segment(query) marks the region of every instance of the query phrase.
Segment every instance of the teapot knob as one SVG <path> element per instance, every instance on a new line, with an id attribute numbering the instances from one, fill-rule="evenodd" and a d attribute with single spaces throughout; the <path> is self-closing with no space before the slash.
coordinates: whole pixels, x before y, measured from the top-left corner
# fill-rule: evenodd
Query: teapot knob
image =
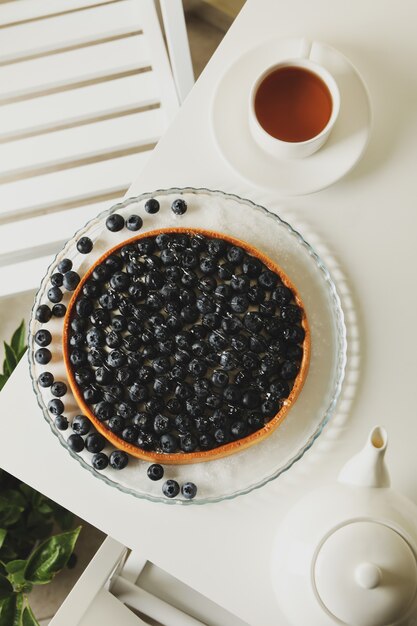
<path id="1" fill-rule="evenodd" d="M 357 566 L 354 575 L 355 580 L 358 585 L 364 589 L 373 589 L 379 586 L 381 582 L 382 574 L 380 568 L 376 565 L 372 563 L 364 562 Z"/>

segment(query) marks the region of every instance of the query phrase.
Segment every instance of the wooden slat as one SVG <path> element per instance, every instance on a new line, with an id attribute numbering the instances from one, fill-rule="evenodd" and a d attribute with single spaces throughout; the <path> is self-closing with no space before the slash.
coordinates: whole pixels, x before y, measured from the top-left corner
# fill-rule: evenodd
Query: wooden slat
<path id="1" fill-rule="evenodd" d="M 135 31 L 141 28 L 140 11 L 140 3 L 135 0 L 121 0 L 120 2 L 91 8 L 80 13 L 76 12 L 46 20 L 30 22 L 1 30 L 1 40 L 0 61 L 7 61 L 28 56 L 42 52 L 43 53 L 65 47 L 71 44 L 80 44 L 86 41 L 92 41 L 106 36 Z"/>
<path id="2" fill-rule="evenodd" d="M 0 25 L 4 26 L 11 23 L 45 17 L 52 14 L 73 10 L 82 9 L 86 7 L 113 2 L 115 0 L 18 0 L 3 3 L 0 8 Z"/>
<path id="3" fill-rule="evenodd" d="M 34 176 L 44 171 L 55 171 L 73 166 L 78 162 L 85 164 L 105 158 L 110 154 L 124 150 L 137 151 L 139 147 L 156 143 L 161 135 L 165 127 L 164 119 L 160 109 L 156 109 L 140 113 L 37 136 L 21 140 L 0 144 L 0 163 L 4 164 L 0 179 L 0 183 L 16 180 L 20 177 Z"/>
<path id="4" fill-rule="evenodd" d="M 148 48 L 142 34 L 126 38 L 58 54 L 0 67 L 0 103 L 17 99 L 72 84 L 104 76 L 147 67 L 151 64 Z M 0 120 L 2 115 L 0 109 Z"/>
<path id="5" fill-rule="evenodd" d="M 114 197 L 122 195 L 149 158 L 150 152 L 140 153 L 56 173 L 46 175 L 9 184 L 0 185 L 0 223 L 15 221 L 31 215 L 57 211 L 64 207 L 70 208 L 77 205 L 94 202 L 94 198 L 100 196 L 110 196 Z"/>
<path id="6" fill-rule="evenodd" d="M 45 255 L 47 253 L 56 253 L 71 236 L 88 221 L 113 204 L 115 201 L 104 201 L 72 209 L 67 212 L 61 211 L 56 213 L 43 215 L 21 221 L 0 225 L 0 241 L 2 242 L 0 252 L 0 266 L 9 265 L 16 262 Z"/>
<path id="7" fill-rule="evenodd" d="M 159 103 L 158 86 L 153 72 L 145 72 L 136 75 L 38 98 L 6 105 L 0 108 L 0 142 L 24 134 L 34 134 L 44 132 L 64 124 L 77 124 L 101 115 L 133 110 L 137 107 L 143 107 Z"/>

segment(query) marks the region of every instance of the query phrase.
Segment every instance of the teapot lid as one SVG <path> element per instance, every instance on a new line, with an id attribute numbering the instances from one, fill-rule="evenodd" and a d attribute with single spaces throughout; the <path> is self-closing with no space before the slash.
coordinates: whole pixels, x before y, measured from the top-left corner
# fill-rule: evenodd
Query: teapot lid
<path id="1" fill-rule="evenodd" d="M 377 521 L 358 521 L 348 523 L 331 531 L 322 541 L 316 553 L 312 573 L 314 589 L 319 602 L 329 615 L 350 626 L 386 626 L 407 614 L 417 590 L 417 565 L 414 553 L 408 542 L 395 530 Z"/>

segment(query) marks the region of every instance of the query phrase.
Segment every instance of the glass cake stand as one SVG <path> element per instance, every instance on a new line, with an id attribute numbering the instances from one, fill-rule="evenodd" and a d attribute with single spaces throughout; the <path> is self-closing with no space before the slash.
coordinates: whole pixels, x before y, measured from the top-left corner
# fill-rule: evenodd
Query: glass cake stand
<path id="1" fill-rule="evenodd" d="M 137 497 L 173 505 L 196 505 L 230 499 L 258 488 L 287 471 L 311 446 L 333 414 L 341 390 L 346 360 L 346 333 L 340 300 L 327 268 L 314 250 L 292 226 L 264 208 L 248 200 L 218 191 L 189 188 L 174 188 L 146 193 L 118 204 L 91 220 L 67 243 L 48 269 L 36 297 L 29 329 L 29 359 L 33 388 L 44 417 L 65 450 L 88 471 L 111 486 Z M 109 467 L 100 473 L 91 467 L 91 454 L 85 450 L 77 455 L 69 449 L 65 441 L 72 431 L 58 431 L 46 406 L 52 397 L 49 389 L 41 388 L 37 382 L 40 371 L 52 371 L 56 380 L 67 381 L 62 355 L 63 318 L 54 318 L 45 326 L 52 334 L 52 361 L 46 366 L 41 366 L 34 360 L 34 335 L 41 326 L 33 314 L 39 305 L 48 302 L 46 294 L 50 284 L 50 278 L 60 260 L 70 258 L 76 271 L 82 275 L 106 250 L 135 235 L 126 229 L 114 234 L 105 228 L 106 217 L 113 212 L 121 213 L 125 218 L 132 214 L 142 215 L 144 223 L 140 233 L 164 227 L 196 227 L 212 230 L 242 239 L 265 254 L 282 268 L 296 287 L 304 304 L 311 331 L 311 356 L 309 372 L 299 397 L 281 425 L 265 440 L 245 450 L 225 458 L 189 465 L 166 466 L 163 481 L 151 482 L 145 473 L 149 463 L 132 457 L 124 470 L 118 471 Z M 195 500 L 169 499 L 162 495 L 161 483 L 169 477 L 181 483 L 191 481 L 199 487 Z M 70 419 L 80 411 L 68 386 L 68 391 L 64 398 L 65 414 Z M 83 256 L 77 251 L 76 242 L 81 236 L 89 236 L 94 242 L 93 252 Z M 175 216 L 170 209 L 172 200 L 183 196 L 189 208 L 183 216 Z M 144 202 L 151 197 L 158 197 L 161 207 L 157 214 L 149 215 L 144 210 Z M 70 294 L 66 293 L 62 301 L 68 305 Z M 115 449 L 108 445 L 105 452 Z"/>

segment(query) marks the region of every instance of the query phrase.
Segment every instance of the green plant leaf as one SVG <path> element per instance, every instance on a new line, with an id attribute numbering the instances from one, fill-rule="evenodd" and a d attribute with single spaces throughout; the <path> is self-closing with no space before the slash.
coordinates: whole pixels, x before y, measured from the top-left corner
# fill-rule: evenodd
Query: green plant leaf
<path id="1" fill-rule="evenodd" d="M 30 606 L 27 604 L 23 612 L 22 621 L 22 626 L 40 626 L 33 613 Z"/>
<path id="2" fill-rule="evenodd" d="M 28 559 L 24 574 L 26 581 L 36 584 L 45 584 L 51 581 L 55 574 L 65 566 L 73 550 L 79 534 L 81 527 L 79 527 L 74 530 L 53 536 L 40 544 L 33 552 Z"/>
<path id="3" fill-rule="evenodd" d="M 6 359 L 4 359 L 3 364 L 3 373 L 6 377 L 6 381 L 9 378 L 12 372 L 11 372 L 10 368 Z"/>
<path id="4" fill-rule="evenodd" d="M 0 599 L 3 599 L 12 595 L 14 590 L 13 591 L 13 586 L 6 576 L 0 574 Z"/>
<path id="5" fill-rule="evenodd" d="M 11 342 L 11 347 L 16 357 L 17 362 L 18 361 L 22 352 L 26 349 L 25 340 L 26 339 L 25 324 L 24 320 L 22 320 L 21 324 L 15 331 L 12 337 Z"/>
<path id="6" fill-rule="evenodd" d="M 16 356 L 15 355 L 11 347 L 5 342 L 4 343 L 5 357 L 6 363 L 10 373 L 14 370 L 17 364 Z"/>
<path id="7" fill-rule="evenodd" d="M 0 391 L 2 390 L 6 383 L 9 377 L 8 375 L 0 373 Z"/>
<path id="8" fill-rule="evenodd" d="M 18 559 L 6 563 L 6 567 L 8 574 L 9 579 L 12 584 L 15 591 L 23 591 L 22 587 L 25 584 L 24 571 L 26 564 L 26 560 Z"/>
<path id="9" fill-rule="evenodd" d="M 0 626 L 21 626 L 22 622 L 23 604 L 23 593 L 18 593 L 6 598 L 2 601 L 0 613 Z"/>
<path id="10" fill-rule="evenodd" d="M 17 522 L 25 508 L 25 503 L 22 496 L 13 490 L 4 490 L 0 495 L 0 525 L 7 528 Z M 16 495 L 21 497 L 16 497 Z"/>
<path id="11" fill-rule="evenodd" d="M 7 530 L 2 528 L 0 528 L 0 548 L 1 548 L 4 542 L 5 538 L 7 534 Z"/>

